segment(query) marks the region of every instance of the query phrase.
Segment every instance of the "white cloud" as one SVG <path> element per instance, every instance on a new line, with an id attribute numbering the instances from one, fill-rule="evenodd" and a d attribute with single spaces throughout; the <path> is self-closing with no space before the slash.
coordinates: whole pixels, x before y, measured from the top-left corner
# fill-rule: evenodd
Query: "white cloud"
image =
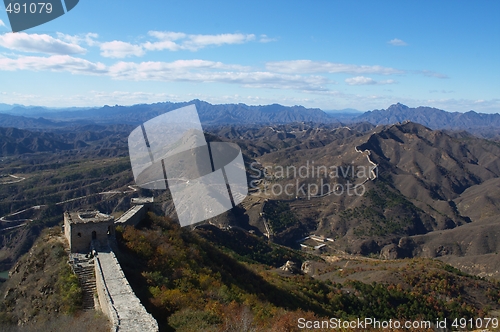
<path id="1" fill-rule="evenodd" d="M 95 33 L 91 33 L 76 35 L 70 35 L 57 32 L 57 39 L 46 34 L 27 34 L 23 32 L 14 34 L 6 34 L 0 36 L 0 46 L 16 51 L 31 52 L 37 52 L 53 54 L 71 54 L 86 53 L 87 50 L 81 46 L 85 44 L 90 47 L 95 46 L 100 46 L 102 56 L 112 58 L 123 58 L 131 56 L 141 57 L 148 51 L 155 51 L 168 50 L 172 51 L 185 50 L 196 51 L 211 46 L 216 46 L 236 44 L 242 44 L 256 39 L 255 34 L 239 34 L 241 33 L 229 34 L 206 35 L 200 34 L 186 34 L 181 32 L 149 31 L 148 35 L 156 39 L 152 41 L 148 41 L 141 44 L 135 44 L 123 41 L 116 40 L 101 43 L 96 40 L 99 36 Z M 266 40 L 267 36 L 261 35 L 261 41 L 266 42 L 271 40 Z"/>
<path id="2" fill-rule="evenodd" d="M 251 34 L 246 35 L 242 34 L 221 34 L 217 35 L 188 35 L 189 40 L 184 43 L 184 47 L 188 49 L 193 51 L 212 45 L 218 46 L 226 44 L 241 44 L 255 39 L 255 35 Z"/>
<path id="3" fill-rule="evenodd" d="M 79 54 L 86 53 L 87 50 L 74 43 L 69 43 L 52 37 L 46 34 L 29 34 L 22 32 L 16 33 L 7 33 L 0 36 L 0 46 L 8 49 L 17 51 L 38 53 L 59 54 L 61 55 L 66 54 Z"/>
<path id="4" fill-rule="evenodd" d="M 329 91 L 326 86 L 335 82 L 321 76 L 308 76 L 283 74 L 264 71 L 251 71 L 248 67 L 203 60 L 179 60 L 171 62 L 155 62 L 151 61 L 138 63 L 121 61 L 110 66 L 66 55 L 56 55 L 48 57 L 27 56 L 16 58 L 0 57 L 0 70 L 9 71 L 22 70 L 41 71 L 46 70 L 51 71 L 68 72 L 76 74 L 83 74 L 108 76 L 114 79 L 136 81 L 190 82 L 205 83 L 213 82 L 218 83 L 237 84 L 244 87 L 276 89 L 288 89 L 312 92 L 317 91 Z"/>
<path id="5" fill-rule="evenodd" d="M 450 90 L 446 90 L 442 89 L 444 90 L 429 90 L 429 93 L 442 93 L 444 94 L 453 93 L 456 91 Z"/>
<path id="6" fill-rule="evenodd" d="M 13 59 L 11 58 L 0 58 L 0 69 L 9 71 L 24 70 L 41 71 L 45 70 L 66 72 L 82 74 L 104 74 L 108 72 L 105 65 L 101 63 L 94 63 L 87 60 L 66 55 L 52 55 L 54 56 L 47 57 L 25 56 Z"/>
<path id="7" fill-rule="evenodd" d="M 210 82 L 239 84 L 245 87 L 281 89 L 296 89 L 310 91 L 319 91 L 326 90 L 325 85 L 333 83 L 324 77 L 280 74 L 262 71 L 248 71 L 248 68 L 236 65 L 229 65 L 218 62 L 207 61 L 203 60 L 179 60 L 172 62 L 143 62 L 139 63 L 129 62 L 120 62 L 114 65 L 109 68 L 109 74 L 116 79 L 134 80 L 138 81 L 143 80 L 172 81 L 203 82 Z"/>
<path id="8" fill-rule="evenodd" d="M 94 40 L 98 38 L 98 33 L 87 33 L 83 35 L 68 35 L 63 33 L 57 32 L 57 37 L 62 40 L 72 44 L 76 44 L 80 45 L 80 44 L 84 43 L 89 46 L 95 46 L 100 44 L 96 41 Z"/>
<path id="9" fill-rule="evenodd" d="M 149 30 L 148 35 L 152 36 L 160 40 L 175 40 L 182 39 L 186 38 L 187 34 L 179 32 L 172 32 L 154 31 L 150 31 Z"/>
<path id="10" fill-rule="evenodd" d="M 408 44 L 402 40 L 397 38 L 393 39 L 387 42 L 390 44 L 396 46 L 407 46 Z"/>
<path id="11" fill-rule="evenodd" d="M 404 73 L 404 71 L 392 68 L 375 65 L 373 66 L 345 64 L 322 61 L 300 60 L 293 60 L 289 61 L 268 62 L 265 67 L 271 71 L 283 73 L 294 73 L 298 74 L 303 73 L 337 73 L 360 74 L 381 74 L 385 75 L 394 74 L 399 74 Z"/>
<path id="12" fill-rule="evenodd" d="M 255 40 L 255 35 L 251 34 L 229 34 L 207 35 L 191 35 L 179 32 L 148 31 L 148 35 L 157 39 L 157 41 L 150 41 L 140 44 L 133 44 L 121 41 L 117 41 L 107 42 L 100 44 L 101 50 L 101 55 L 106 57 L 123 58 L 129 56 L 141 56 L 145 54 L 145 51 L 159 51 L 166 50 L 173 51 L 186 50 L 195 51 L 210 46 L 217 46 L 235 44 L 241 44 L 250 41 Z"/>
<path id="13" fill-rule="evenodd" d="M 142 45 L 146 50 L 171 50 L 169 51 L 186 50 L 196 51 L 209 46 L 220 46 L 226 44 L 240 44 L 254 40 L 255 40 L 255 34 L 229 34 L 207 35 L 194 35 L 176 32 L 149 31 L 148 34 L 159 41 L 147 42 Z"/>
<path id="14" fill-rule="evenodd" d="M 103 57 L 118 58 L 122 58 L 130 56 L 137 56 L 139 57 L 144 55 L 145 53 L 144 49 L 138 45 L 134 45 L 126 42 L 116 41 L 106 42 L 100 44 L 101 54 Z"/>
<path id="15" fill-rule="evenodd" d="M 162 40 L 164 41 L 150 43 L 152 42 L 147 42 L 142 45 L 145 49 L 152 51 L 160 51 L 162 50 L 177 51 L 183 48 L 172 40 Z"/>
<path id="16" fill-rule="evenodd" d="M 264 34 L 261 34 L 259 38 L 259 42 L 263 43 L 267 43 L 277 41 L 277 38 L 271 38 Z"/>
<path id="17" fill-rule="evenodd" d="M 196 60 L 179 60 L 171 62 L 143 62 L 139 63 L 129 62 L 119 62 L 109 67 L 109 74 L 113 77 L 119 79 L 142 80 L 160 80 L 165 81 L 188 80 L 201 81 L 206 75 L 194 74 L 202 70 L 229 70 L 246 69 L 245 67 L 236 65 L 229 65 L 218 62 L 194 59 Z"/>
<path id="18" fill-rule="evenodd" d="M 421 70 L 419 71 L 415 71 L 416 73 L 424 75 L 424 76 L 438 78 L 443 79 L 447 79 L 450 77 L 444 74 L 428 70 Z"/>
<path id="19" fill-rule="evenodd" d="M 0 21 L 0 27 L 6 27 L 5 23 L 1 20 Z"/>
<path id="20" fill-rule="evenodd" d="M 376 81 L 373 79 L 368 77 L 360 76 L 356 76 L 358 77 L 346 78 L 345 82 L 350 85 L 377 85 L 392 84 L 397 83 L 393 80 Z"/>
<path id="21" fill-rule="evenodd" d="M 346 83 L 350 85 L 371 85 L 376 84 L 376 81 L 371 78 L 360 76 L 356 76 L 358 77 L 349 78 L 345 80 Z"/>
<path id="22" fill-rule="evenodd" d="M 181 46 L 174 41 L 186 38 L 186 33 L 173 32 L 149 31 L 147 34 L 161 41 L 153 42 L 147 42 L 143 44 L 143 47 L 148 50 L 157 51 L 167 49 L 165 50 L 176 51 L 181 49 Z"/>

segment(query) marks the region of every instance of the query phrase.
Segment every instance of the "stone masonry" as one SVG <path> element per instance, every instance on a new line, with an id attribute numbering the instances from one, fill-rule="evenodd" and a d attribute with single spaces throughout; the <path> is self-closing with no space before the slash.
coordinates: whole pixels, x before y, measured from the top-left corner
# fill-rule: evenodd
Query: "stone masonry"
<path id="1" fill-rule="evenodd" d="M 138 331 L 145 332 L 154 332 L 158 331 L 158 325 L 155 319 L 149 314 L 135 295 L 126 278 L 114 253 L 110 250 L 100 250 L 95 257 L 95 267 L 96 283 L 99 302 L 101 309 L 109 319 L 112 325 L 112 331 L 134 332 Z"/>
<path id="2" fill-rule="evenodd" d="M 115 222 L 113 217 L 96 211 L 80 211 L 78 212 L 64 212 L 64 233 L 70 245 L 71 253 L 89 253 L 92 245 L 94 257 L 95 284 L 100 308 L 109 319 L 112 325 L 112 332 L 158 332 L 158 325 L 155 319 L 149 314 L 136 296 L 126 278 L 116 257 L 109 244 L 115 237 Z M 117 220 L 116 224 L 134 226 L 145 217 L 150 201 L 146 198 L 145 205 L 139 204 L 132 207 Z M 136 204 L 143 201 L 135 201 Z"/>
<path id="3" fill-rule="evenodd" d="M 108 240 L 108 236 L 114 236 L 114 219 L 113 217 L 95 210 L 91 211 L 65 212 L 64 215 L 64 232 L 70 246 L 70 251 L 73 253 L 88 253 L 90 250 L 90 245 L 91 241 L 95 240 L 102 244 L 106 244 Z"/>

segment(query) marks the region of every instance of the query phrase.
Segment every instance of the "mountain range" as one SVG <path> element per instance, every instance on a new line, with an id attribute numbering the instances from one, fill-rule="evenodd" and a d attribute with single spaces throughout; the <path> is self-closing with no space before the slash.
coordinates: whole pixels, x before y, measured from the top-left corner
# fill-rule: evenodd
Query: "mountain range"
<path id="1" fill-rule="evenodd" d="M 194 100 L 187 102 L 175 103 L 169 102 L 128 106 L 106 106 L 99 108 L 83 109 L 79 108 L 57 109 L 49 109 L 41 107 L 24 107 L 12 105 L 10 109 L 4 103 L 0 109 L 0 126 L 31 129 L 40 128 L 52 128 L 87 123 L 116 124 L 126 124 L 137 125 L 166 112 L 191 104 L 196 105 L 201 121 L 205 125 L 250 124 L 280 124 L 296 122 L 331 123 L 349 123 L 366 122 L 376 125 L 392 124 L 400 122 L 409 121 L 421 124 L 432 129 L 465 130 L 487 138 L 494 138 L 499 134 L 500 122 L 500 114 L 486 114 L 470 111 L 465 113 L 455 112 L 449 112 L 435 108 L 423 106 L 412 108 L 399 103 L 392 105 L 386 109 L 369 111 L 364 113 L 351 109 L 336 111 L 325 111 L 297 106 L 288 107 L 277 104 L 258 106 L 250 106 L 243 104 L 221 104 L 215 105 L 199 100 Z"/>
<path id="2" fill-rule="evenodd" d="M 189 102 L 174 103 L 168 102 L 152 104 L 142 104 L 130 106 L 106 106 L 99 108 L 80 110 L 50 110 L 42 108 L 31 108 L 29 112 L 22 112 L 17 114 L 29 114 L 38 118 L 35 124 L 41 126 L 45 125 L 52 126 L 65 122 L 79 121 L 83 120 L 106 124 L 116 123 L 137 125 L 166 112 L 192 104 L 196 105 L 202 123 L 206 125 L 221 124 L 264 123 L 285 123 L 306 121 L 319 123 L 324 122 L 336 122 L 334 119 L 319 109 L 308 109 L 302 106 L 295 106 L 289 107 L 276 104 L 261 106 L 250 106 L 243 104 L 228 104 L 214 105 L 198 100 L 193 100 Z M 6 126 L 13 122 L 12 117 L 16 108 L 13 108 L 5 119 L 0 118 L 0 126 Z M 31 128 L 25 119 L 19 119 L 19 125 L 23 128 Z M 46 120 L 51 122 L 45 124 Z"/>
<path id="3" fill-rule="evenodd" d="M 436 108 L 428 107 L 423 107 L 411 108 L 402 104 L 397 103 L 384 110 L 375 110 L 366 112 L 359 116 L 352 119 L 354 121 L 365 121 L 377 125 L 392 124 L 400 122 L 409 121 L 419 123 L 432 129 L 442 129 L 465 130 L 477 133 L 481 131 L 490 131 L 494 128 L 500 128 L 500 114 L 487 114 L 471 111 L 463 113 L 457 112 L 448 112 Z"/>
<path id="4" fill-rule="evenodd" d="M 241 105 L 213 105 L 197 102 L 207 141 L 230 141 L 240 145 L 245 161 L 250 193 L 238 206 L 191 229 L 180 228 L 170 192 L 141 189 L 135 186 L 127 148 L 127 137 L 136 125 L 170 108 L 180 107 L 185 104 L 169 104 L 103 108 L 100 115 L 76 110 L 66 122 L 61 122 L 64 111 L 42 118 L 7 116 L 25 125 L 41 125 L 32 129 L 0 128 L 0 217 L 0 271 L 12 268 L 10 278 L 0 290 L 0 324 L 32 320 L 41 325 L 46 312 L 60 311 L 72 301 L 59 297 L 61 280 L 69 281 L 69 269 L 59 226 L 44 235 L 32 246 L 43 228 L 60 225 L 62 212 L 95 209 L 118 217 L 129 208 L 131 197 L 154 197 L 154 212 L 167 217 L 158 217 L 151 213 L 137 229 L 130 227 L 117 230 L 124 272 L 137 295 L 167 331 L 219 330 L 225 323 L 217 317 L 236 317 L 232 324 L 238 332 L 242 316 L 263 331 L 276 330 L 290 331 L 305 314 L 315 312 L 311 319 L 320 320 L 324 317 L 374 317 L 378 319 L 433 319 L 440 314 L 452 317 L 477 317 L 493 314 L 500 308 L 499 272 L 500 228 L 500 143 L 470 134 L 466 131 L 436 130 L 402 117 L 395 124 L 373 124 L 369 122 L 304 121 L 311 110 L 273 105 L 253 108 Z M 351 183 L 360 189 L 356 194 L 338 193 L 339 187 Z M 339 169 L 338 176 L 327 176 L 322 167 Z M 253 122 L 237 123 L 249 112 L 253 112 Z M 320 109 L 311 111 L 317 119 L 325 119 Z M 382 112 L 397 112 L 403 105 L 396 105 Z M 308 175 L 295 174 L 295 170 L 308 169 Z M 292 195 L 278 189 L 291 186 Z M 364 168 L 372 171 L 355 173 L 350 170 Z M 291 167 L 290 175 L 279 170 Z M 264 318 L 253 313 L 265 313 Z"/>
<path id="5" fill-rule="evenodd" d="M 483 139 L 463 131 L 436 130 L 407 120 L 406 116 L 428 115 L 419 119 L 423 122 L 431 115 L 458 119 L 464 115 L 422 107 L 412 109 L 398 103 L 385 110 L 368 112 L 355 119 L 373 121 L 355 122 L 346 125 L 332 119 L 320 110 L 298 107 L 292 108 L 280 106 L 213 105 L 195 100 L 209 140 L 226 140 L 237 143 L 241 147 L 249 170 L 251 162 L 270 167 L 293 165 L 300 166 L 312 161 L 319 165 L 346 167 L 377 165 L 377 181 L 366 180 L 364 195 L 349 197 L 332 195 L 307 199 L 278 195 L 272 199 L 281 203 L 264 204 L 260 199 L 245 201 L 239 215 L 221 216 L 220 223 L 236 221 L 241 227 L 253 230 L 258 234 L 264 234 L 266 230 L 259 215 L 265 210 L 273 217 L 268 221 L 275 225 L 274 241 L 293 246 L 300 237 L 314 232 L 327 237 L 338 238 L 334 246 L 339 250 L 356 254 L 377 254 L 386 257 L 452 257 L 463 266 L 472 266 L 470 257 L 479 257 L 478 262 L 497 251 L 495 216 L 499 215 L 500 146 L 495 141 Z M 2 115 L 4 119 L 24 121 L 23 125 L 44 124 L 48 129 L 37 127 L 31 130 L 9 128 L 0 130 L 1 157 L 20 156 L 11 160 L 16 163 L 33 158 L 33 169 L 29 172 L 37 172 L 39 165 L 80 156 L 85 159 L 127 158 L 127 136 L 135 125 L 170 109 L 181 107 L 188 103 L 163 103 L 128 107 L 106 107 L 98 110 L 53 112 L 51 119 L 39 119 Z M 387 117 L 388 121 L 402 120 L 394 124 L 379 124 L 376 116 L 402 113 L 398 118 Z M 124 179 L 131 178 L 129 161 L 124 159 L 120 176 Z M 275 178 L 271 182 L 286 186 L 297 179 Z M 320 185 L 319 178 L 301 180 L 300 184 Z M 165 203 L 163 209 L 175 218 L 173 204 Z M 235 119 L 242 119 L 249 113 L 254 114 L 253 121 L 238 123 Z M 354 176 L 344 176 L 337 180 L 343 185 Z M 66 122 L 60 122 L 63 114 L 73 114 Z M 446 122 L 435 119 L 434 125 L 445 126 Z M 485 229 L 490 233 L 490 240 L 484 241 Z M 495 125 L 496 114 L 492 114 L 489 123 Z M 74 195 L 70 190 L 60 201 Z M 481 118 L 485 115 L 479 115 L 478 126 L 485 124 Z M 6 174 L 18 174 L 13 169 L 5 170 Z M 50 156 L 36 155 L 40 152 L 51 152 Z M 92 120 L 102 124 L 85 124 Z M 32 206 L 46 203 L 33 201 Z M 127 123 L 122 125 L 112 124 L 119 121 Z M 317 121 L 297 121 L 313 118 Z M 13 209 L 7 203 L 5 209 Z M 236 121 L 228 124 L 223 121 Z"/>

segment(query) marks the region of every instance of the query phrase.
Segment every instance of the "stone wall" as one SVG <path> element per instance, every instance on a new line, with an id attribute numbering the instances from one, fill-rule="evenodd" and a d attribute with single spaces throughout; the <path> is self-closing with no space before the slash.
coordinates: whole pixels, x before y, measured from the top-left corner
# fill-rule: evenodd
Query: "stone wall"
<path id="1" fill-rule="evenodd" d="M 103 312 L 109 319 L 112 325 L 111 331 L 116 332 L 133 332 L 137 331 L 146 332 L 158 332 L 158 325 L 155 319 L 149 314 L 136 296 L 129 284 L 114 253 L 111 250 L 99 251 L 95 258 L 95 264 L 96 284 L 100 307 Z"/>
<path id="2" fill-rule="evenodd" d="M 121 225 L 126 226 L 124 225 L 136 226 L 146 215 L 148 209 L 146 205 L 135 205 L 128 210 L 121 216 L 115 221 L 115 225 Z"/>
<path id="3" fill-rule="evenodd" d="M 69 245 L 71 249 L 71 233 L 70 220 L 71 220 L 68 212 L 67 211 L 63 213 L 64 225 L 64 234 L 69 244 Z"/>
<path id="4" fill-rule="evenodd" d="M 100 261 L 96 256 L 95 261 L 95 269 L 96 283 L 96 287 L 99 303 L 101 310 L 108 318 L 112 326 L 111 331 L 114 332 L 118 330 L 119 321 L 117 312 L 113 306 L 111 298 L 105 282 L 105 278 L 101 266 Z"/>
<path id="5" fill-rule="evenodd" d="M 80 252 L 81 253 L 86 253 L 90 251 L 90 244 L 92 240 L 96 240 L 102 244 L 106 244 L 108 241 L 108 236 L 114 236 L 114 222 L 112 218 L 108 220 L 92 222 L 76 222 L 72 220 L 70 214 L 66 212 L 64 215 L 64 233 L 70 245 L 70 249 L 72 253 Z"/>
<path id="6" fill-rule="evenodd" d="M 115 236 L 115 225 L 118 224 L 135 226 L 145 217 L 151 202 L 147 201 L 144 205 L 135 205 L 127 211 L 115 222 L 112 217 L 95 211 L 64 212 L 64 233 L 70 245 L 71 252 L 89 252 L 91 243 L 97 252 L 94 258 L 94 265 L 96 280 L 96 289 L 100 306 L 103 313 L 109 318 L 113 332 L 134 332 L 138 331 L 145 332 L 158 332 L 158 325 L 155 319 L 149 314 L 136 296 L 128 282 L 114 253 L 109 246 L 109 240 Z"/>

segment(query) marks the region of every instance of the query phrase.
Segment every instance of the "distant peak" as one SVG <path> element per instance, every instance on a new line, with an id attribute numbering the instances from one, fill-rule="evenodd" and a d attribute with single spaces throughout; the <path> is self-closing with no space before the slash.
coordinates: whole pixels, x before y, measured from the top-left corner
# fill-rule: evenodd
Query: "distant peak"
<path id="1" fill-rule="evenodd" d="M 398 102 L 398 103 L 392 105 L 386 110 L 398 110 L 409 109 L 409 107 L 405 105 Z"/>

